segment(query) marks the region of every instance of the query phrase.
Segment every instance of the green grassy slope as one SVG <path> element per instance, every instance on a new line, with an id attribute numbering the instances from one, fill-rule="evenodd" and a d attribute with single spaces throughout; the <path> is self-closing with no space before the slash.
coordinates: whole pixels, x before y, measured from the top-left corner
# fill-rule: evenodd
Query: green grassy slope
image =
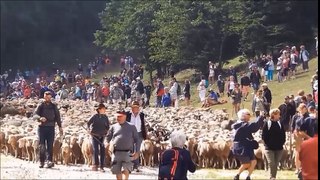
<path id="1" fill-rule="evenodd" d="M 303 89 L 307 93 L 311 93 L 311 89 L 310 80 L 312 76 L 315 72 L 317 68 L 318 64 L 318 58 L 314 58 L 310 60 L 309 65 L 310 69 L 309 72 L 302 72 L 301 67 L 298 68 L 298 72 L 296 78 L 296 79 L 287 81 L 280 83 L 276 81 L 268 82 L 269 89 L 271 90 L 273 98 L 272 108 L 277 107 L 283 102 L 283 98 L 287 95 L 293 94 L 296 95 L 299 90 Z M 185 79 L 192 79 L 193 74 L 195 74 L 195 69 L 187 69 L 180 72 L 175 75 L 176 79 L 180 82 L 181 87 L 183 88 L 183 83 Z M 195 107 L 201 107 L 198 95 L 196 89 L 198 82 L 191 83 L 191 105 Z M 229 113 L 233 112 L 232 111 L 232 106 L 229 98 L 225 96 L 220 98 L 228 101 L 228 103 L 221 105 L 215 105 L 210 108 L 219 109 L 226 108 Z M 228 64 L 227 64 L 222 68 L 226 68 L 231 65 L 235 67 L 243 65 L 244 62 L 240 62 L 240 56 L 230 60 Z M 105 75 L 118 74 L 118 68 L 115 68 L 105 73 L 96 75 L 93 81 L 98 81 Z M 242 103 L 240 108 L 247 108 L 251 111 L 251 106 L 252 94 L 247 101 Z M 145 73 L 143 81 L 149 81 L 149 74 Z M 166 87 L 169 83 L 170 79 L 168 78 L 163 81 Z M 183 101 L 179 101 L 179 106 L 185 106 L 185 103 Z M 216 83 L 210 87 L 217 91 Z M 152 95 L 151 100 L 153 104 L 155 99 Z M 274 79 L 276 79 L 276 74 L 274 74 Z"/>

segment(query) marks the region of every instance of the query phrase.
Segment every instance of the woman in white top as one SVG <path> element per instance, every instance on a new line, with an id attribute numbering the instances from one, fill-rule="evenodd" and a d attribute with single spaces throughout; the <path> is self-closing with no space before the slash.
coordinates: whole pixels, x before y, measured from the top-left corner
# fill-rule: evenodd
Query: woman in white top
<path id="1" fill-rule="evenodd" d="M 259 89 L 256 94 L 253 100 L 252 107 L 252 111 L 255 112 L 256 116 L 257 117 L 262 114 L 263 111 L 263 115 L 266 111 L 265 104 L 267 102 L 265 97 L 263 95 L 263 91 L 260 89 Z"/>
<path id="2" fill-rule="evenodd" d="M 199 93 L 199 97 L 202 104 L 203 104 L 206 98 L 206 94 L 205 81 L 203 78 L 199 83 L 198 87 L 197 88 L 197 89 Z"/>
<path id="3" fill-rule="evenodd" d="M 211 85 L 215 84 L 214 83 L 214 65 L 210 60 L 209 62 L 209 75 L 208 79 Z"/>
<path id="4" fill-rule="evenodd" d="M 266 57 L 270 60 L 267 62 L 268 68 L 267 81 L 272 81 L 273 79 L 273 74 L 275 67 L 274 63 L 271 56 L 269 55 Z"/>
<path id="5" fill-rule="evenodd" d="M 170 83 L 170 87 L 169 94 L 170 92 L 171 102 L 173 107 L 177 107 L 178 106 L 177 102 L 178 102 L 177 98 L 178 100 L 178 96 L 177 92 L 178 86 L 177 82 L 173 81 L 171 81 Z"/>
<path id="6" fill-rule="evenodd" d="M 234 76 L 231 76 L 229 77 L 230 79 L 227 85 L 227 88 L 228 98 L 233 90 L 234 90 L 235 86 L 235 80 Z"/>

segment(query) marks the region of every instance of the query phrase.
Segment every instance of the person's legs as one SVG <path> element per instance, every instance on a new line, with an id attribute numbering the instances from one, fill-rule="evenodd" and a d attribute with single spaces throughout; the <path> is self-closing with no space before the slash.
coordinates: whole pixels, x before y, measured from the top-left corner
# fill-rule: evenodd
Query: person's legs
<path id="1" fill-rule="evenodd" d="M 276 164 L 275 155 L 276 154 L 275 151 L 269 150 L 264 151 L 266 152 L 266 158 L 268 162 L 268 164 L 270 171 L 270 178 L 275 178 L 277 168 Z"/>
<path id="2" fill-rule="evenodd" d="M 239 178 L 242 172 L 250 167 L 250 163 L 242 163 L 239 168 L 235 177 L 234 176 L 234 180 L 239 180 Z"/>
<path id="3" fill-rule="evenodd" d="M 254 159 L 255 160 L 251 160 L 250 167 L 248 169 L 248 176 L 250 177 L 257 163 L 258 162 Z"/>
<path id="4" fill-rule="evenodd" d="M 122 180 L 122 173 L 120 174 L 116 174 L 116 179 L 118 180 Z"/>
<path id="5" fill-rule="evenodd" d="M 277 169 L 280 161 L 282 157 L 283 151 L 284 150 L 277 150 L 279 151 L 275 151 L 275 169 L 274 176 L 272 177 L 276 178 L 277 173 Z"/>
<path id="6" fill-rule="evenodd" d="M 139 151 L 143 140 L 142 134 L 141 132 L 137 133 L 139 134 L 138 142 L 134 145 L 134 152 L 138 152 Z M 132 161 L 134 164 L 134 169 L 138 170 L 138 169 L 140 165 L 139 159 L 141 158 L 137 158 L 137 159 Z"/>
<path id="7" fill-rule="evenodd" d="M 44 127 L 39 127 L 38 129 L 39 145 L 39 150 L 40 164 L 40 168 L 43 168 L 46 156 L 45 138 L 45 131 Z"/>
<path id="8" fill-rule="evenodd" d="M 129 176 L 129 171 L 127 170 L 123 170 L 122 172 L 122 176 L 124 180 L 128 180 Z"/>
<path id="9" fill-rule="evenodd" d="M 274 70 L 269 70 L 269 81 L 272 81 L 273 79 L 273 74 Z"/>
<path id="10" fill-rule="evenodd" d="M 92 159 L 93 165 L 93 170 L 97 171 L 95 170 L 97 170 L 97 166 L 99 165 L 99 157 L 98 159 L 99 151 L 99 145 L 98 138 L 96 136 L 92 136 L 93 153 Z"/>
<path id="11" fill-rule="evenodd" d="M 104 142 L 104 138 L 102 137 L 98 139 L 100 140 L 98 141 L 102 142 L 102 143 L 99 144 L 100 148 L 100 166 L 101 170 L 103 170 L 105 162 L 106 155 L 105 154 L 105 147 L 104 143 L 103 143 Z"/>
<path id="12" fill-rule="evenodd" d="M 53 159 L 53 146 L 55 134 L 55 127 L 53 126 L 51 127 L 46 127 L 47 129 L 47 145 L 48 159 L 49 163 L 52 163 Z M 51 164 L 50 166 L 52 166 Z"/>

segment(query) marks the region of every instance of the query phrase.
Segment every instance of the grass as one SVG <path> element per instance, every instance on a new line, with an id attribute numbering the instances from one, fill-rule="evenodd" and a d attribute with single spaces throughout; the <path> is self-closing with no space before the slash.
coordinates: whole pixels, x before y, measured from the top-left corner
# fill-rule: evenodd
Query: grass
<path id="1" fill-rule="evenodd" d="M 272 103 L 271 108 L 275 108 L 279 106 L 283 101 L 285 96 L 290 94 L 297 95 L 298 90 L 304 90 L 307 94 L 311 92 L 311 87 L 310 82 L 312 75 L 314 75 L 317 68 L 318 64 L 317 58 L 313 58 L 309 63 L 309 68 L 310 66 L 309 72 L 300 72 L 302 71 L 300 67 L 296 76 L 296 79 L 292 80 L 285 81 L 281 83 L 276 82 L 278 81 L 267 82 L 268 86 L 272 93 Z M 195 107 L 199 107 L 201 106 L 200 102 L 196 88 L 198 84 L 193 82 L 191 85 L 191 105 Z M 182 83 L 186 78 L 190 79 L 195 70 L 186 70 L 181 72 L 176 75 L 177 80 Z M 219 105 L 212 106 L 211 108 L 220 109 L 225 108 L 230 113 L 232 113 L 232 105 L 229 103 L 230 99 L 226 95 L 220 98 L 228 101 L 228 103 Z M 246 108 L 251 110 L 251 106 L 252 100 L 253 95 L 251 95 L 246 102 L 241 103 L 241 108 Z M 234 58 L 229 65 L 231 64 L 235 67 L 240 64 L 239 58 Z M 210 87 L 217 91 L 216 83 Z M 184 106 L 185 105 L 184 101 L 178 104 Z M 168 80 L 164 81 L 168 83 Z M 276 78 L 276 73 L 274 77 Z M 253 90 L 250 91 L 253 93 Z"/>
<path id="2" fill-rule="evenodd" d="M 196 173 L 192 174 L 188 174 L 188 178 L 191 179 L 233 179 L 233 178 L 237 172 L 237 170 L 231 170 L 211 169 L 199 169 L 201 170 L 197 170 Z M 297 175 L 295 175 L 294 171 L 282 170 L 277 172 L 277 179 L 297 179 Z M 259 170 L 254 170 L 251 176 L 252 179 L 269 179 L 269 171 Z M 240 175 L 240 179 L 245 179 L 247 175 L 247 171 L 245 171 Z"/>
<path id="3" fill-rule="evenodd" d="M 317 58 L 312 58 L 309 63 L 309 68 L 310 66 L 309 72 L 302 72 L 301 67 L 300 66 L 295 80 L 290 80 L 280 83 L 276 81 L 268 82 L 268 86 L 272 93 L 273 101 L 271 108 L 275 108 L 279 106 L 283 101 L 284 97 L 291 94 L 297 95 L 297 92 L 302 89 L 307 93 L 311 93 L 311 89 L 310 80 L 312 76 L 315 72 L 318 66 Z M 186 69 L 176 74 L 175 76 L 177 80 L 180 84 L 181 88 L 183 88 L 185 79 L 191 79 L 195 73 L 195 69 Z M 201 107 L 200 101 L 198 95 L 197 89 L 198 82 L 196 82 L 191 84 L 191 106 L 196 107 Z M 231 65 L 235 67 L 243 65 L 244 61 L 241 61 L 242 57 L 240 56 L 235 58 L 228 61 L 222 68 L 227 68 Z M 229 101 L 225 104 L 212 106 L 211 108 L 218 109 L 226 108 L 228 112 L 232 114 L 232 105 L 229 103 L 230 99 L 226 95 L 220 98 Z M 109 69 L 106 73 L 102 73 L 95 76 L 94 81 L 99 81 L 105 75 L 109 76 L 114 74 L 118 74 L 118 68 L 112 68 L 114 69 Z M 241 108 L 246 108 L 251 110 L 251 106 L 252 94 L 245 103 L 244 101 L 241 105 Z M 143 81 L 145 82 L 150 80 L 149 77 L 149 73 L 145 72 Z M 170 79 L 166 78 L 163 82 L 166 87 L 169 83 Z M 185 102 L 179 100 L 179 106 L 185 106 Z M 212 88 L 217 91 L 217 85 L 215 84 L 208 88 Z M 152 93 L 151 102 L 153 103 L 155 98 L 154 95 L 156 93 Z M 274 79 L 276 78 L 276 74 L 274 74 Z"/>

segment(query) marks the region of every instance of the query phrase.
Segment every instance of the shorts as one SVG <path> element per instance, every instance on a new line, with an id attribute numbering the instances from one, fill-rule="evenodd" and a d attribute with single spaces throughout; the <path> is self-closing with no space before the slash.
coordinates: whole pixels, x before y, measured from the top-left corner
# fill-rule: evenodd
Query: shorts
<path id="1" fill-rule="evenodd" d="M 250 86 L 242 86 L 242 92 L 243 94 L 247 94 L 250 90 Z"/>
<path id="2" fill-rule="evenodd" d="M 132 160 L 131 162 L 130 152 L 116 151 L 115 152 L 112 156 L 112 158 L 111 162 L 112 162 L 110 170 L 111 170 L 112 174 L 121 174 L 123 170 L 128 170 L 129 172 L 132 171 L 133 165 Z"/>
<path id="3" fill-rule="evenodd" d="M 294 71 L 296 68 L 297 64 L 291 64 L 290 66 L 290 70 Z"/>

